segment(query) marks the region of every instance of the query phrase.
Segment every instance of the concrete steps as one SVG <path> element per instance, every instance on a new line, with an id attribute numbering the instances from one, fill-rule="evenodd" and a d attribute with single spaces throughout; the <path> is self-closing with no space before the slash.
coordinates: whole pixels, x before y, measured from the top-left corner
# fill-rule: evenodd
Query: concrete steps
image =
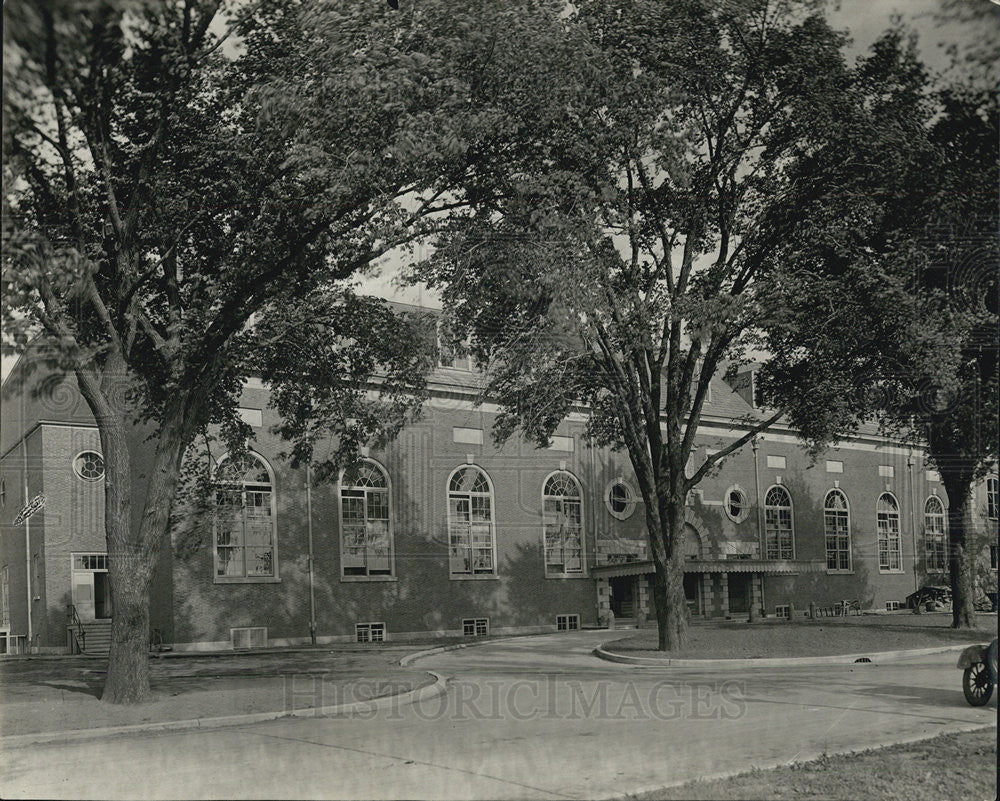
<path id="1" fill-rule="evenodd" d="M 103 621 L 84 622 L 85 638 L 85 654 L 93 656 L 105 656 L 109 654 L 111 638 L 111 621 Z"/>

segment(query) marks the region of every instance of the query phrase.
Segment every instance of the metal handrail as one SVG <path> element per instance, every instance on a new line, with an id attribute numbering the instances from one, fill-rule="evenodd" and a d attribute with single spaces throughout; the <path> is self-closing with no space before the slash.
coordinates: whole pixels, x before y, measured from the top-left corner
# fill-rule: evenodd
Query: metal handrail
<path id="1" fill-rule="evenodd" d="M 79 646 L 81 652 L 86 652 L 86 647 L 85 643 L 86 637 L 86 631 L 74 604 L 69 604 L 67 607 L 70 627 L 76 626 L 75 636 L 77 637 Z"/>

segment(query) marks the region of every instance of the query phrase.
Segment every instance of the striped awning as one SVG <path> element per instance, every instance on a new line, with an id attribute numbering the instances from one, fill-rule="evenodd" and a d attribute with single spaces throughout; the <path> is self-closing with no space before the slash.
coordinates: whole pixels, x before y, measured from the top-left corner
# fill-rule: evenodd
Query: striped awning
<path id="1" fill-rule="evenodd" d="M 795 574 L 807 572 L 821 572 L 827 568 L 823 560 L 782 560 L 734 559 L 732 560 L 688 560 L 684 562 L 684 573 L 747 573 L 770 574 Z M 591 569 L 591 574 L 597 578 L 607 578 L 651 574 L 656 571 L 652 560 L 596 566 Z"/>

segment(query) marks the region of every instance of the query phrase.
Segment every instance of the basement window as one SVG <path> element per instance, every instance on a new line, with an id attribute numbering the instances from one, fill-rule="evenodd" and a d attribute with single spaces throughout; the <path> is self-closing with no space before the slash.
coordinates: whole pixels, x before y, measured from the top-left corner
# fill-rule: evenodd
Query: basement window
<path id="1" fill-rule="evenodd" d="M 567 631 L 578 630 L 580 627 L 578 614 L 565 614 L 563 615 L 557 615 L 557 631 Z"/>
<path id="2" fill-rule="evenodd" d="M 241 628 L 230 628 L 232 646 L 234 650 L 248 650 L 266 648 L 268 639 L 267 631 L 267 627 L 241 627 Z"/>
<path id="3" fill-rule="evenodd" d="M 790 619 L 790 609 L 789 605 L 785 604 L 775 605 L 775 616 L 779 618 Z"/>
<path id="4" fill-rule="evenodd" d="M 463 636 L 487 636 L 489 633 L 489 618 L 475 618 L 473 619 L 463 619 Z"/>
<path id="5" fill-rule="evenodd" d="M 360 643 L 379 643 L 385 641 L 385 623 L 379 622 L 374 622 L 370 623 L 359 623 L 355 625 L 356 635 L 356 641 Z"/>
<path id="6" fill-rule="evenodd" d="M 886 601 L 885 605 L 886 611 L 896 611 L 903 608 L 903 602 L 896 600 L 889 600 L 891 601 Z"/>

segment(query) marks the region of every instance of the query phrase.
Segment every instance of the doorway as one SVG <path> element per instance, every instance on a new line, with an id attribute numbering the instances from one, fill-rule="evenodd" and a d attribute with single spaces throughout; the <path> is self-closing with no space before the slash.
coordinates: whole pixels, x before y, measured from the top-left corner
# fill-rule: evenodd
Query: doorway
<path id="1" fill-rule="evenodd" d="M 729 612 L 732 614 L 749 614 L 749 599 L 751 575 L 747 573 L 729 573 L 728 579 Z"/>
<path id="2" fill-rule="evenodd" d="M 683 583 L 686 602 L 691 617 L 698 617 L 702 615 L 701 592 L 701 573 L 685 573 Z"/>
<path id="3" fill-rule="evenodd" d="M 107 554 L 73 554 L 71 576 L 72 602 L 82 622 L 110 619 L 112 615 L 110 584 L 108 579 Z"/>
<path id="4" fill-rule="evenodd" d="M 634 576 L 609 578 L 609 583 L 611 591 L 610 603 L 611 609 L 616 618 L 633 618 L 635 614 L 635 588 L 636 580 Z"/>

